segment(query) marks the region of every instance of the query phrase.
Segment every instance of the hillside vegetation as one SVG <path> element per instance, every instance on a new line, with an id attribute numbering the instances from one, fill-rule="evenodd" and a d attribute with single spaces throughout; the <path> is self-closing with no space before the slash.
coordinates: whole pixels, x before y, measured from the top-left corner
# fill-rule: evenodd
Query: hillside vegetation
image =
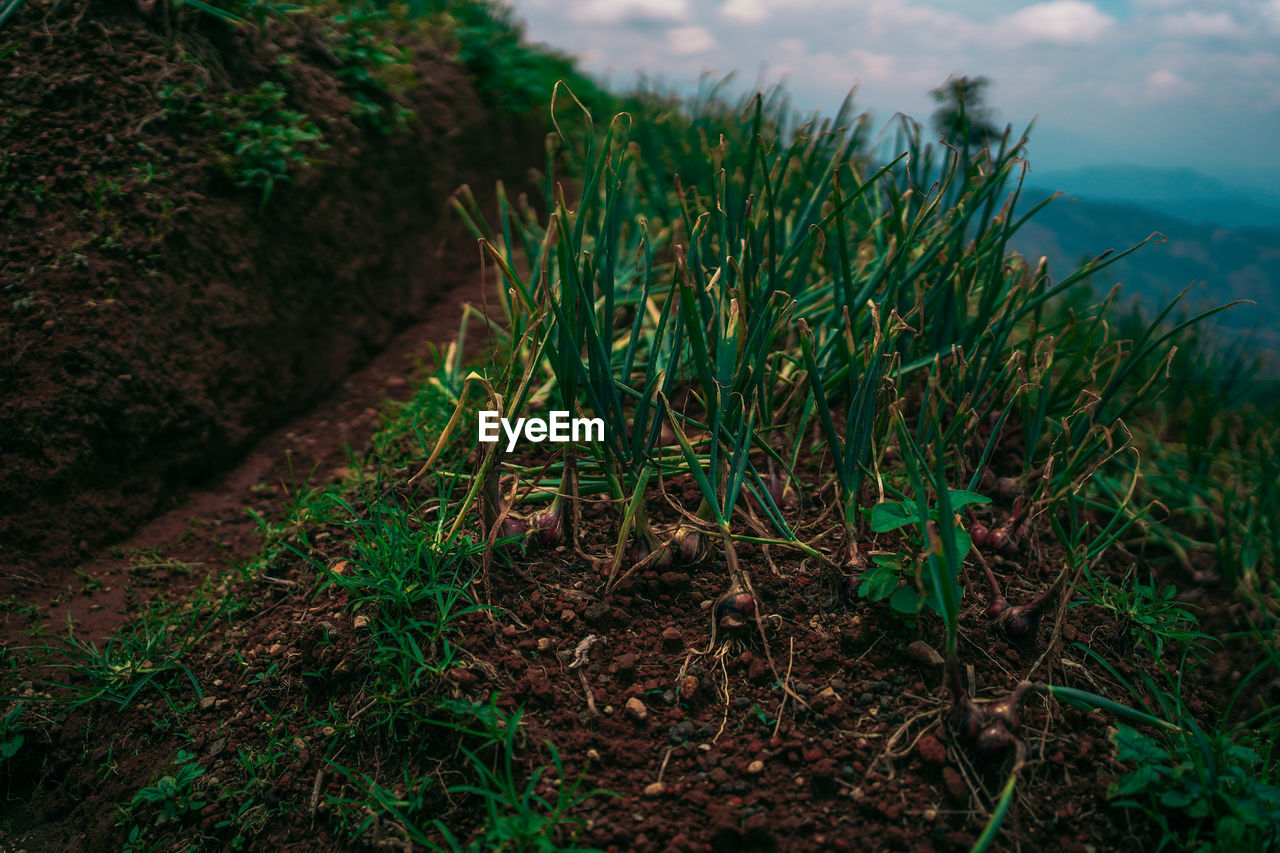
<path id="1" fill-rule="evenodd" d="M 1280 842 L 1276 546 L 1280 539 L 1280 409 L 1251 364 L 1202 343 L 1202 324 L 1226 312 L 1127 311 L 1097 287 L 1139 254 L 1110 233 L 1088 263 L 1062 265 L 1016 254 L 1018 235 L 1051 212 L 1017 180 L 1032 141 L 1008 129 L 981 145 L 943 86 L 944 143 L 907 118 L 894 125 L 892 157 L 874 156 L 869 122 L 849 99 L 833 116 L 797 117 L 780 87 L 732 102 L 715 86 L 688 100 L 657 91 L 603 92 L 562 57 L 525 45 L 508 12 L 482 3 L 440 1 L 285 10 L 271 6 L 182 4 L 175 20 L 152 21 L 126 5 L 69 10 L 30 2 L 0 30 L 0 62 L 74 45 L 81 59 L 123 50 L 153 94 L 174 79 L 188 88 L 143 127 L 82 129 L 89 115 L 36 116 L 49 84 L 4 66 L 40 134 L 5 128 L 5 162 L 33 174 L 47 145 L 66 161 L 4 209 L 31 257 L 45 197 L 81 229 L 91 270 L 116 256 L 148 261 L 113 205 L 147 199 L 144 177 L 103 195 L 67 170 L 101 133 L 170 153 L 153 167 L 218 195 L 231 214 L 176 222 L 155 239 L 171 302 L 155 305 L 123 261 L 50 309 L 119 299 L 130 317 L 177 316 L 207 283 L 189 251 L 213 265 L 309 253 L 338 268 L 414 240 L 417 219 L 369 241 L 365 217 L 396 217 L 420 184 L 465 175 L 448 200 L 482 265 L 482 287 L 408 401 L 384 408 L 381 429 L 335 478 L 298 481 L 260 521 L 261 549 L 252 559 L 183 566 L 153 553 L 130 575 L 192 578 L 146 599 L 130 591 L 123 627 L 100 635 L 64 616 L 68 598 L 96 601 L 109 591 L 85 573 L 54 601 L 5 598 L 0 751 L 1 833 L 27 849 L 92 850 L 1015 850 L 1274 850 Z M 477 440 L 481 409 L 515 420 L 559 411 L 601 421 L 603 441 L 506 445 Z M 538 169 L 496 160 L 489 184 L 447 159 L 508 150 L 502 119 L 546 118 Z M 341 318 L 360 318 L 386 278 L 340 277 L 326 306 Z M 475 150 L 433 146 L 453 137 L 430 106 L 483 107 Z M 370 160 L 330 187 L 319 181 L 321 143 Z M 241 323 L 289 311 L 311 282 L 240 305 Z M 40 300 L 14 307 L 8 358 L 43 356 L 26 315 Z M 19 270 L 18 286 L 80 262 L 68 254 Z M 417 151 L 423 162 L 379 172 L 382 153 Z M 323 204 L 339 205 L 327 229 L 307 217 Z M 150 433 L 125 423 L 110 431 L 127 441 Z M 349 192 L 373 208 L 347 209 Z"/>

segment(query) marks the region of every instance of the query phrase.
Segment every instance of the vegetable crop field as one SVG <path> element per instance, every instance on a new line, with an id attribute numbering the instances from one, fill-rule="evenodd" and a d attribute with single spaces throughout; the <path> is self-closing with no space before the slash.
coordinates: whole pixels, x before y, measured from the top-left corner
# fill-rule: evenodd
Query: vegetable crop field
<path id="1" fill-rule="evenodd" d="M 687 99 L 652 89 L 611 95 L 545 49 L 528 47 L 502 10 L 471 1 L 313 9 L 185 4 L 168 24 L 107 4 L 77 13 L 30 0 L 0 28 L 0 78 L 45 130 L 0 129 L 1 210 L 17 260 L 0 268 L 15 301 L 0 355 L 16 366 L 39 331 L 95 342 L 126 335 L 140 364 L 165 341 L 204 341 L 198 305 L 219 306 L 217 334 L 261 333 L 186 362 L 173 355 L 138 375 L 175 418 L 148 432 L 151 414 L 99 424 L 84 401 L 34 421 L 36 377 L 104 377 L 96 394 L 124 394 L 112 349 L 72 371 L 62 355 L 4 384 L 4 447 L 89 448 L 35 497 L 6 485 L 5 514 L 40 508 L 4 530 L 0 663 L 0 850 L 797 850 L 1276 850 L 1280 845 L 1279 717 L 1280 408 L 1266 369 L 1205 340 L 1198 315 L 1174 304 L 1143 313 L 1120 307 L 1108 265 L 1148 246 L 1099 246 L 1096 258 L 1065 270 L 1011 252 L 1010 238 L 1052 200 L 1021 192 L 1035 133 L 967 134 L 964 118 L 942 139 L 903 116 L 877 140 L 851 98 L 833 115 L 798 116 L 780 87 L 736 100 L 714 83 Z M 113 130 L 115 159 L 52 169 L 41 152 L 92 151 L 81 112 L 37 116 L 112 44 L 127 44 L 147 103 Z M 409 379 L 312 420 L 307 441 L 332 447 L 294 465 L 295 417 L 406 327 L 422 353 Z M 280 276 L 343 273 L 329 291 L 244 282 L 256 262 Z M 504 137 L 536 142 L 468 164 L 453 125 L 500 153 Z M 430 226 L 453 246 L 374 263 Z M 182 521 L 144 548 L 126 536 L 164 509 Z M 208 385 L 163 383 L 200 360 L 228 365 Z M 336 348 L 351 345 L 309 392 L 284 389 Z M 421 210 L 386 222 L 373 195 Z M 200 387 L 200 404 L 243 421 L 205 420 L 184 395 Z M 339 224 L 317 234 L 313 209 Z"/>

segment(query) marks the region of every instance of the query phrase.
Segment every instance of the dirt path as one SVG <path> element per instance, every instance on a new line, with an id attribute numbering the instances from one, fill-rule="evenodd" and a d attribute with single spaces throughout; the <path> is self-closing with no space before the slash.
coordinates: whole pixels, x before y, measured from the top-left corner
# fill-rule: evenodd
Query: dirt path
<path id="1" fill-rule="evenodd" d="M 479 274 L 461 279 L 466 282 L 441 294 L 428 320 L 404 330 L 369 364 L 353 373 L 310 411 L 287 422 L 254 445 L 232 469 L 174 499 L 175 506 L 150 520 L 123 542 L 88 553 L 80 567 L 58 567 L 42 577 L 29 570 L 0 571 L 0 601 L 10 596 L 37 606 L 50 628 L 71 618 L 81 639 L 99 639 L 110 635 L 138 611 L 139 604 L 161 591 L 170 597 L 179 597 L 211 573 L 256 556 L 262 545 L 250 509 L 267 518 L 278 513 L 296 489 L 323 484 L 339 474 L 349 461 L 348 448 L 361 449 L 377 430 L 384 402 L 406 400 L 411 390 L 410 380 L 422 365 L 432 365 L 431 346 L 440 347 L 456 338 L 463 304 L 481 300 Z M 0 643 L 15 643 L 31 623 L 14 608 L 0 614 Z"/>

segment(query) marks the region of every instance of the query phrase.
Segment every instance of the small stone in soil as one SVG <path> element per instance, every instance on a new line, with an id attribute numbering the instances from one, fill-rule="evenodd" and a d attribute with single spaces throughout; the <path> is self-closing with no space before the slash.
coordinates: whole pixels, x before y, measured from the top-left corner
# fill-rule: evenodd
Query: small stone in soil
<path id="1" fill-rule="evenodd" d="M 639 722 L 647 721 L 648 713 L 647 709 L 642 701 L 636 697 L 632 697 L 627 700 L 625 707 L 629 715 Z"/>
<path id="2" fill-rule="evenodd" d="M 945 748 L 936 738 L 931 735 L 925 735 L 917 744 L 917 750 L 922 760 L 932 763 L 943 764 L 947 763 L 947 753 Z"/>
<path id="3" fill-rule="evenodd" d="M 918 640 L 908 645 L 907 650 L 908 654 L 918 663 L 926 666 L 935 667 L 942 666 L 944 661 L 940 654 L 927 643 L 923 641 Z"/>
<path id="4" fill-rule="evenodd" d="M 953 768 L 949 766 L 943 769 L 943 781 L 949 795 L 956 800 L 967 800 L 970 794 L 962 776 Z"/>
<path id="5" fill-rule="evenodd" d="M 682 743 L 690 739 L 693 735 L 694 731 L 694 725 L 690 722 L 685 720 L 677 723 L 669 729 L 669 738 L 673 743 L 678 744 Z"/>

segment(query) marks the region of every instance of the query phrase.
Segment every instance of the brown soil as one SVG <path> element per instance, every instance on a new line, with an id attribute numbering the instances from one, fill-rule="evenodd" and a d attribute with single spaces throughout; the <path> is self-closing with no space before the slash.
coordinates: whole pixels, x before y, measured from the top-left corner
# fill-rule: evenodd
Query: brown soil
<path id="1" fill-rule="evenodd" d="M 75 624 L 78 635 L 91 638 L 108 637 L 137 612 L 138 598 L 159 595 L 174 601 L 208 576 L 254 558 L 263 550 L 258 519 L 274 519 L 281 514 L 283 505 L 307 488 L 318 488 L 345 475 L 382 422 L 388 403 L 406 399 L 424 366 L 431 367 L 435 350 L 457 335 L 461 305 L 479 299 L 478 277 L 439 295 L 434 318 L 399 333 L 385 349 L 309 411 L 279 427 L 255 443 L 234 467 L 206 485 L 173 497 L 174 507 L 146 521 L 125 540 L 89 554 L 73 574 L 11 575 L 8 581 L 23 601 L 42 604 L 46 618 Z M 0 620 L 0 643 L 21 644 L 30 623 L 11 614 Z M 81 594 L 91 584 L 93 595 Z"/>
<path id="2" fill-rule="evenodd" d="M 741 550 L 766 612 L 764 638 L 750 630 L 711 639 L 709 608 L 726 586 L 722 559 L 635 573 L 610 596 L 601 595 L 604 566 L 564 545 L 493 566 L 475 588 L 494 611 L 471 615 L 461 624 L 462 662 L 430 694 L 523 710 L 523 775 L 551 760 L 543 742 L 555 744 L 570 779 L 617 794 L 593 798 L 576 813 L 590 820 L 579 842 L 608 851 L 861 850 L 968 850 L 981 831 L 1008 771 L 1009 761 L 981 764 L 953 741 L 942 721 L 948 702 L 939 671 L 907 648 L 918 640 L 937 645 L 942 629 L 933 616 L 904 622 L 881 604 L 840 602 L 828 569 L 780 551 Z M 398 835 L 394 825 L 374 822 L 361 844 L 352 844 L 341 828 L 352 825 L 334 803 L 366 797 L 364 789 L 335 768 L 353 766 L 393 791 L 405 772 L 434 774 L 444 785 L 471 781 L 450 737 L 442 734 L 407 744 L 385 741 L 366 714 L 374 697 L 364 664 L 372 643 L 346 596 L 333 588 L 317 593 L 315 566 L 287 553 L 264 576 L 234 593 L 243 608 L 187 654 L 204 697 L 180 699 L 176 717 L 156 691 L 119 713 L 88 705 L 43 734 L 6 782 L 25 810 L 6 825 L 14 843 L 31 849 L 116 850 L 130 825 L 115 810 L 187 749 L 219 785 L 244 789 L 282 813 L 259 828 L 243 849 L 337 850 L 387 847 Z M 1160 838 L 1107 803 L 1107 787 L 1120 770 L 1107 737 L 1113 720 L 1030 696 L 1022 703 L 1022 734 L 1029 760 L 996 849 L 1156 849 Z M 1011 643 L 986 616 L 986 584 L 972 571 L 966 581 L 961 652 L 975 696 L 997 698 L 1027 677 L 1125 696 L 1115 681 L 1070 644 L 1084 641 L 1132 681 L 1142 666 L 1123 625 L 1091 607 L 1069 609 L 1055 648 L 1056 606 L 1029 643 Z M 1258 651 L 1238 641 L 1185 692 L 1192 712 L 1211 721 L 1241 677 L 1232 667 Z M 211 801 L 158 849 L 225 849 L 237 799 Z M 1028 600 L 1050 582 L 1052 573 L 1031 543 L 998 567 L 1012 600 Z M 428 791 L 426 808 L 463 836 L 483 814 L 480 802 Z M 352 554 L 348 530 L 331 525 L 311 536 L 310 559 L 340 571 Z M 1219 594 L 1200 591 L 1205 620 L 1216 630 L 1237 630 L 1246 620 Z M 609 550 L 610 516 L 597 505 L 587 511 L 582 543 L 590 554 Z M 255 783 L 243 770 L 242 755 L 262 755 L 283 742 L 286 753 Z M 576 648 L 593 635 L 586 666 L 571 668 Z M 553 801 L 556 790 L 545 776 L 537 791 Z"/>
<path id="3" fill-rule="evenodd" d="M 0 275 L 8 304 L 0 323 L 0 595 L 60 581 L 101 544 L 120 541 L 142 521 L 175 506 L 193 485 L 210 484 L 268 430 L 307 410 L 406 327 L 434 316 L 437 296 L 471 277 L 475 245 L 447 210 L 447 196 L 464 181 L 483 189 L 539 160 L 541 134 L 484 113 L 461 69 L 429 46 L 414 47 L 417 84 L 399 99 L 417 115 L 406 131 L 382 136 L 347 117 L 352 102 L 332 63 L 321 27 L 304 15 L 259 31 L 205 22 L 174 35 L 140 17 L 131 3 L 95 2 L 81 20 L 34 0 L 5 25 L 0 63 L 5 108 L 1 126 Z M 289 107 L 305 112 L 323 129 L 327 146 L 293 186 L 281 185 L 260 214 L 256 191 L 236 188 L 217 160 L 217 131 L 197 119 L 199 104 L 267 81 L 286 86 Z"/>

